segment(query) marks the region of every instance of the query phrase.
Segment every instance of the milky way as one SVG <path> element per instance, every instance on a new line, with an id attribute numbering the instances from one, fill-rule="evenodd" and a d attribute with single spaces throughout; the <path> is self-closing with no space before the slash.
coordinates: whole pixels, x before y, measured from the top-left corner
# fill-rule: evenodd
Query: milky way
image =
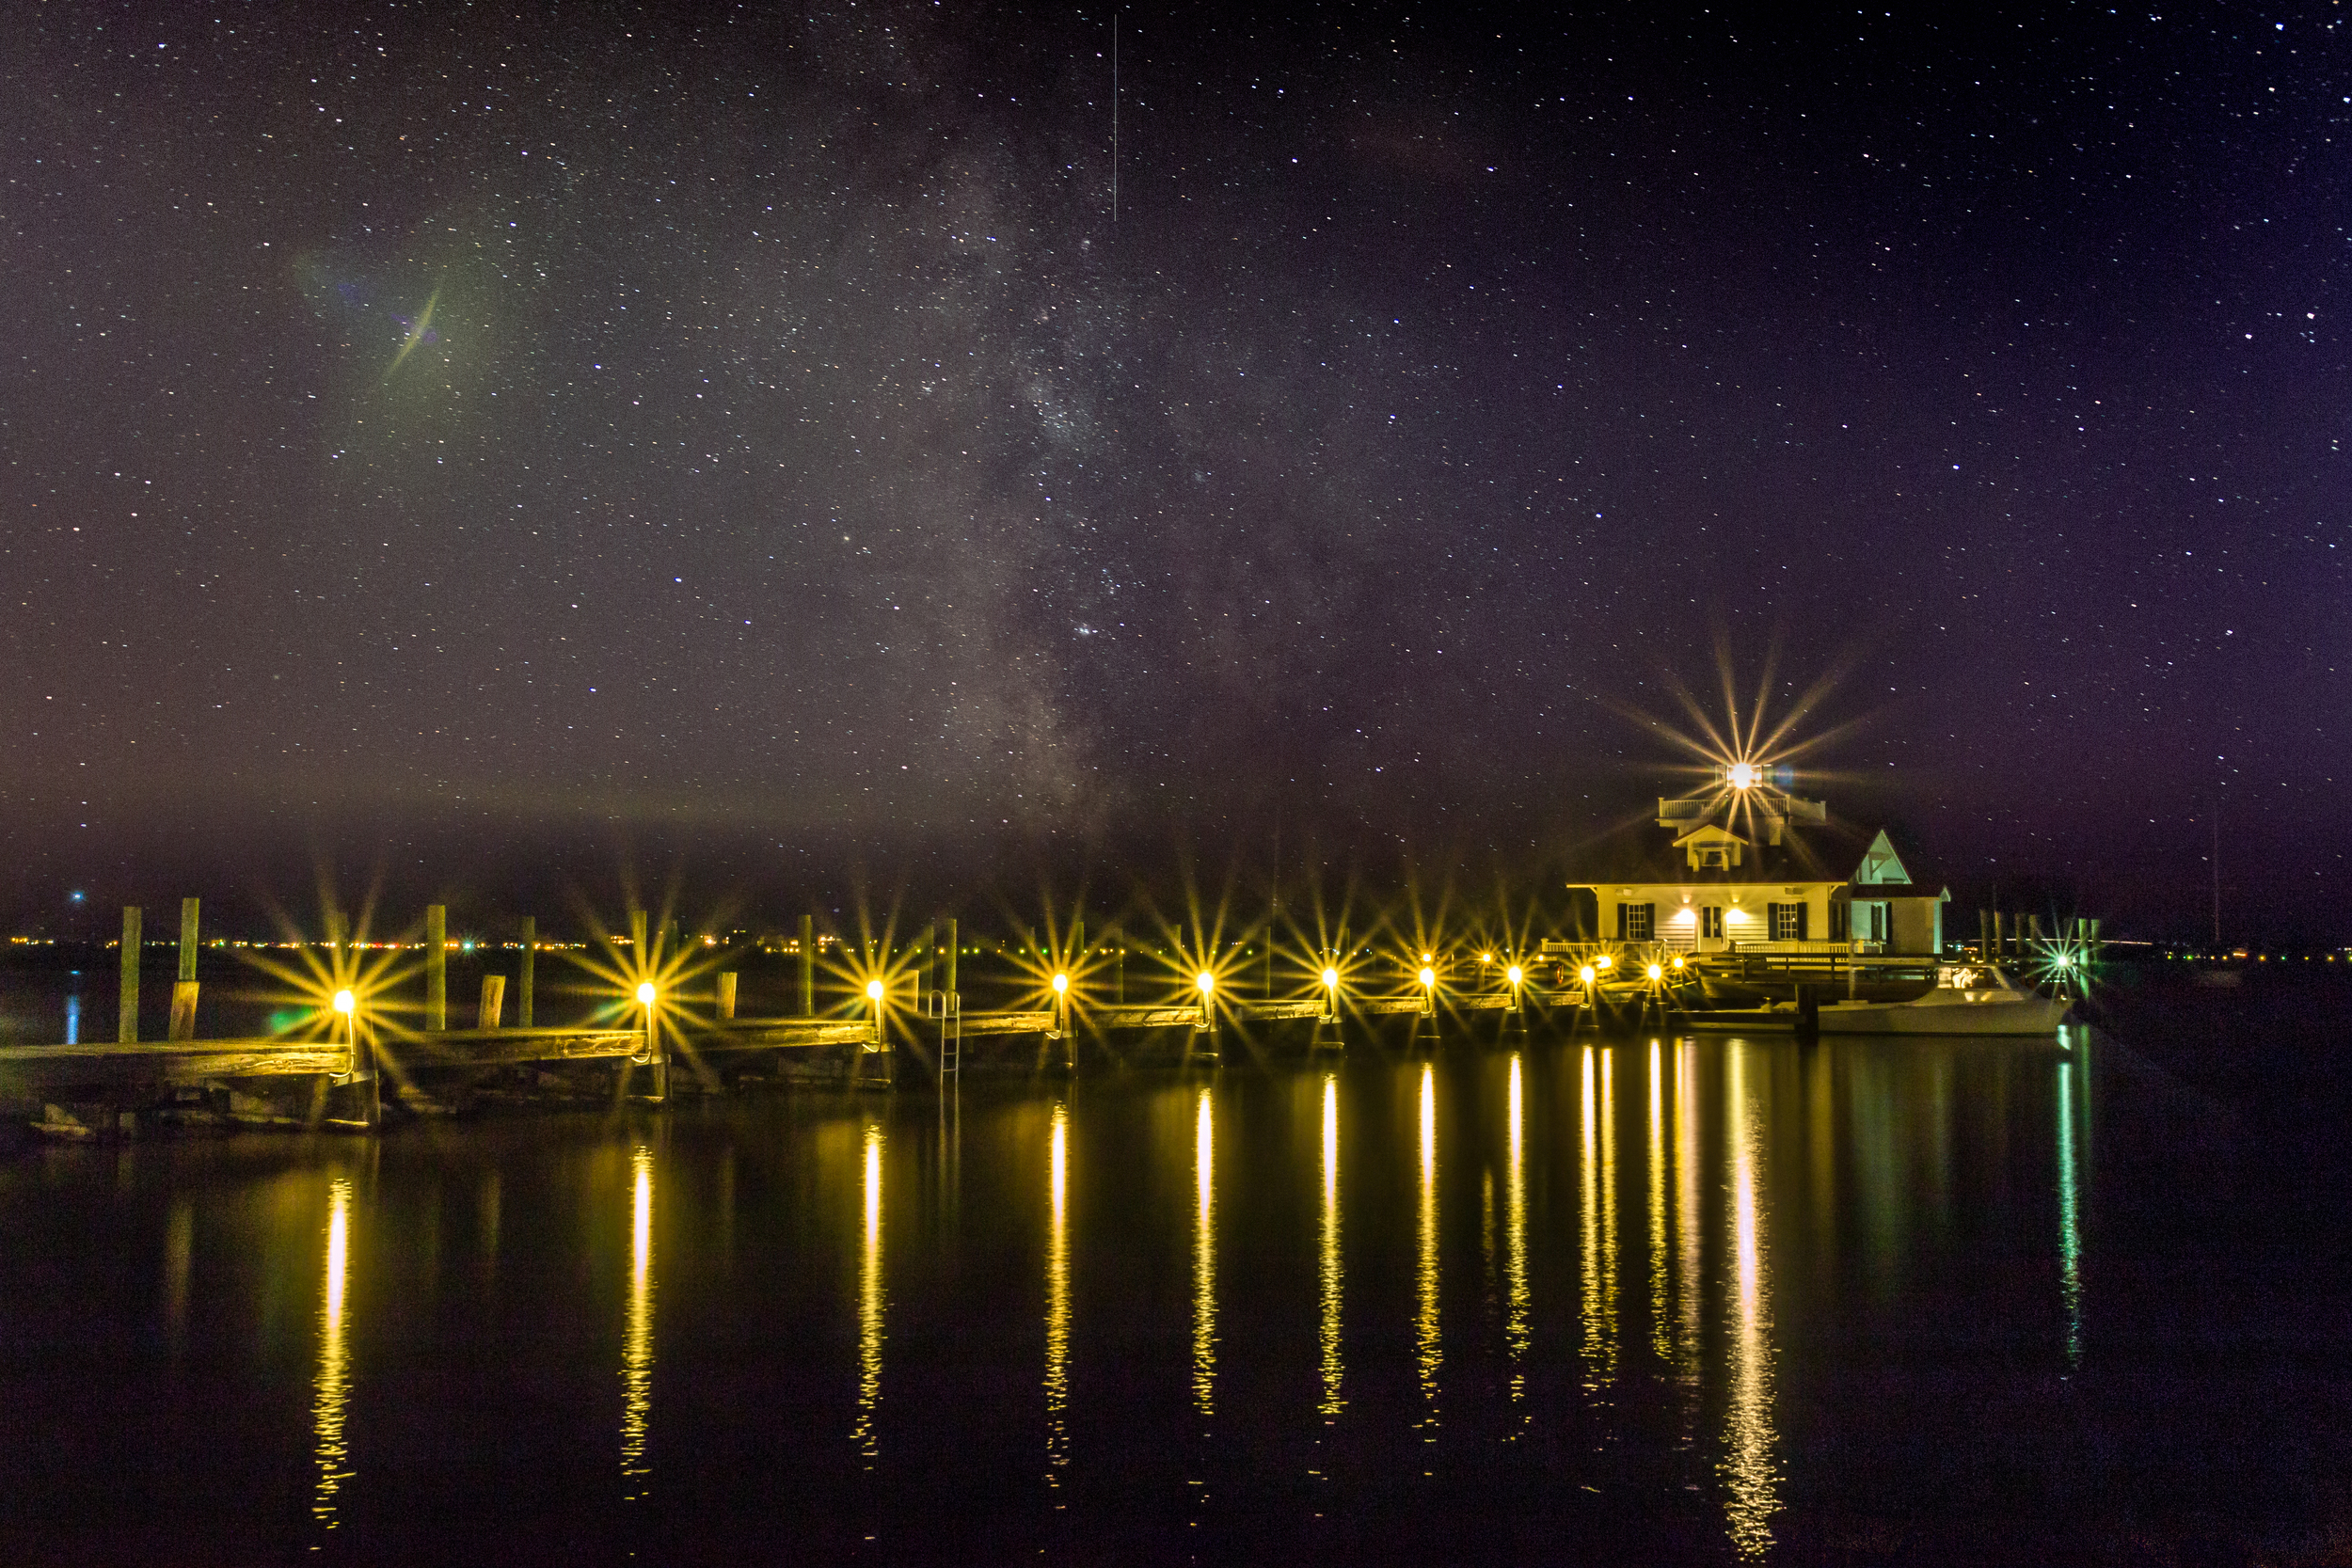
<path id="1" fill-rule="evenodd" d="M 1956 29 L 1873 11 L 1796 31 L 1653 8 L 1517 30 L 1358 12 L 1277 24 L 1122 14 L 1115 220 L 1110 12 L 859 6 L 803 14 L 623 6 L 486 18 L 452 8 L 16 8 L 0 50 L 11 334 L 0 365 L 8 734 L 0 816 L 28 908 L 72 883 L 128 882 L 158 846 L 389 843 L 442 864 L 516 836 L 595 844 L 642 830 L 755 856 L 822 841 L 874 858 L 1027 835 L 1310 839 L 1337 852 L 1555 858 L 1666 787 L 1673 756 L 1627 714 L 1675 715 L 1672 681 L 1711 691 L 1720 642 L 1747 688 L 1773 662 L 1780 704 L 1830 672 L 1820 791 L 1850 815 L 1899 821 L 1960 882 L 2044 873 L 2150 925 L 2195 924 L 2209 803 L 2218 794 L 2247 917 L 2323 923 L 2344 896 L 2346 648 L 2343 514 L 2345 44 L 2332 7 L 2271 15 L 1990 16 Z"/>

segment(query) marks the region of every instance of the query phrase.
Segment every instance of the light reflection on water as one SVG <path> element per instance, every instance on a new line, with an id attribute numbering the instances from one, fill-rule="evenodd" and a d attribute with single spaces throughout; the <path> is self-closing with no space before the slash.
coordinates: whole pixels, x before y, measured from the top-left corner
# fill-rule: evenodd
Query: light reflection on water
<path id="1" fill-rule="evenodd" d="M 1677 1047 L 1675 1061 L 1677 1222 L 1679 1268 L 1676 1368 L 1687 1379 L 1695 1381 L 1699 1371 L 1701 1239 L 1698 1227 L 1699 1138 L 1697 1097 L 1695 1091 L 1694 1044 L 1685 1041 Z"/>
<path id="2" fill-rule="evenodd" d="M 1426 1422 L 1435 1427 L 1441 1354 L 1439 1332 L 1439 1251 L 1437 1205 L 1436 1095 L 1434 1067 L 1423 1064 L 1419 1099 L 1419 1191 L 1415 1342 L 1420 1384 L 1426 1405 Z"/>
<path id="3" fill-rule="evenodd" d="M 1505 1291 L 1504 1328 L 1510 1372 L 1509 1389 L 1514 1403 L 1525 1399 L 1531 1295 L 1528 1279 L 1525 1130 L 1521 1053 L 1514 1053 L 1509 1063 L 1507 1118 Z"/>
<path id="4" fill-rule="evenodd" d="M 351 1479 L 346 1417 L 350 1389 L 347 1340 L 346 1297 L 352 1186 L 348 1178 L 338 1176 L 331 1181 L 325 1253 L 319 1358 L 312 1401 L 314 1463 L 317 1471 L 311 1508 L 313 1518 L 327 1530 L 339 1526 L 337 1498 L 344 1481 Z"/>
<path id="5" fill-rule="evenodd" d="M 1194 1239 L 1193 1321 L 1193 1391 L 1197 1407 L 1203 1416 L 1214 1415 L 1216 1402 L 1216 1276 L 1215 1251 L 1215 1137 L 1214 1102 L 1210 1088 L 1204 1085 L 1198 1092 L 1195 1139 L 1196 1205 Z"/>
<path id="6" fill-rule="evenodd" d="M 1069 1397 L 1069 1363 L 1071 1319 L 1068 1213 L 1068 1106 L 1058 1101 L 1052 1109 L 1049 1151 L 1049 1226 L 1046 1262 L 1046 1295 L 1044 1386 L 1048 1436 L 1048 1483 L 1059 1486 L 1061 1469 L 1068 1465 L 1068 1436 L 1065 1417 Z"/>
<path id="7" fill-rule="evenodd" d="M 1661 1041 L 1653 1040 L 1648 1051 L 1648 1252 L 1650 1266 L 1650 1301 L 1652 1347 L 1661 1362 L 1671 1362 L 1674 1354 L 1673 1320 L 1669 1310 L 1666 1182 L 1667 1169 L 1664 1137 L 1663 1080 Z"/>
<path id="8" fill-rule="evenodd" d="M 2075 1145 L 2074 1096 L 2074 1063 L 2062 1056 L 2057 1063 L 2056 1108 L 2061 1286 L 2066 1321 L 2065 1360 L 2071 1371 L 2080 1366 L 2083 1344 L 2079 1179 Z"/>
<path id="9" fill-rule="evenodd" d="M 1326 1072 L 1323 1077 L 1321 1126 L 1322 1160 L 1322 1200 L 1318 1259 L 1322 1396 L 1317 1410 L 1327 1418 L 1338 1416 L 1343 1407 L 1343 1372 L 1342 1333 L 1343 1275 L 1342 1271 L 1339 1158 L 1339 1085 L 1336 1074 Z"/>
<path id="10" fill-rule="evenodd" d="M 954 1432 L 951 1465 L 989 1465 L 1004 1409 L 1043 1410 L 1041 1486 L 1032 1425 L 990 1484 L 1031 1488 L 1061 1520 L 1101 1504 L 1107 1455 L 1168 1451 L 1187 1415 L 1216 1418 L 1187 1478 L 1203 1503 L 1242 1452 L 1277 1454 L 1294 1428 L 1311 1425 L 1319 1486 L 1470 1474 L 1567 1442 L 1675 1469 L 1675 1502 L 1705 1508 L 1713 1544 L 1753 1560 L 1790 1546 L 1812 1480 L 1784 1438 L 1783 1408 L 1813 1410 L 1814 1377 L 1780 1351 L 1822 1331 L 1815 1283 L 1867 1315 L 1881 1265 L 1920 1272 L 1922 1215 L 1984 1200 L 1986 1164 L 2032 1172 L 2015 1224 L 2045 1262 L 2033 1296 L 2048 1359 L 2082 1366 L 2091 1060 L 1996 1046 L 1840 1048 L 1665 1039 L 1386 1061 L 1180 1081 L 1103 1077 L 1078 1104 L 1006 1086 L 946 1109 L 921 1096 L 749 1098 L 664 1120 L 664 1442 L 669 1453 L 795 1451 L 794 1482 L 822 1491 L 828 1464 L 875 1488 L 934 1464 Z M 315 1180 L 284 1236 L 285 1322 L 317 1316 L 292 1356 L 310 1391 L 308 1433 L 287 1433 L 278 1465 L 310 1454 L 309 1525 L 361 1536 L 395 1505 L 403 1465 L 353 1398 L 354 1300 L 374 1344 L 419 1355 L 453 1323 L 560 1321 L 582 1275 L 548 1127 L 523 1122 L 379 1141 L 395 1177 L 372 1176 L 365 1299 L 352 1291 L 353 1180 L 328 1180 L 322 1260 Z M 654 1328 L 654 1150 L 640 1133 L 591 1126 L 565 1132 L 597 1150 L 588 1235 L 604 1265 L 599 1334 L 611 1335 L 612 1259 L 624 1204 L 611 1175 L 627 1151 L 629 1259 L 620 1359 L 622 1497 L 650 1496 Z M 203 1184 L 245 1180 L 199 1150 L 142 1236 L 139 1309 L 170 1345 L 196 1335 L 199 1370 L 241 1232 Z M 611 1341 L 584 1370 L 582 1465 L 612 1508 Z M 926 1177 L 898 1220 L 894 1297 L 884 1289 L 884 1154 Z M 430 1420 L 437 1431 L 504 1420 L 495 1382 Z M 434 1238 L 471 1213 L 477 1268 L 432 1267 Z M 521 1334 L 517 1375 L 559 1380 L 561 1349 Z M 776 1351 L 698 1361 L 747 1319 Z M 1998 1143 L 2000 1093 L 2030 1098 L 2023 1148 Z M 788 1389 L 774 1402 L 707 1398 L 706 1376 Z M 998 1345 L 1002 1384 L 976 1395 L 970 1345 Z M 244 1158 L 314 1159 L 291 1141 L 237 1145 Z M 882 1400 L 886 1313 L 896 1322 L 887 1443 Z M 738 1259 L 725 1243 L 737 1230 L 773 1241 Z M 1342 1118 L 1354 1186 L 1342 1227 Z M 671 1139 L 700 1139 L 711 1158 L 672 1159 Z M 974 1117 L 973 1160 L 959 1167 L 957 1126 Z M 1184 1111 L 1191 1110 L 1191 1185 L 1184 1186 Z M 1618 1061 L 1647 1081 L 1614 1096 Z M 1868 1242 L 1841 1262 L 1835 1227 Z M 1462 1177 L 1486 1173 L 1483 1208 Z M 1037 1349 L 1042 1220 L 1042 1361 Z"/>
<path id="11" fill-rule="evenodd" d="M 868 1122 L 864 1132 L 863 1223 L 858 1270 L 858 1346 L 859 1365 L 857 1418 L 852 1433 L 853 1445 L 870 1465 L 879 1450 L 876 1414 L 881 1396 L 885 1304 L 882 1276 L 882 1173 L 883 1130 L 878 1122 Z"/>
<path id="12" fill-rule="evenodd" d="M 620 1454 L 622 1475 L 636 1482 L 650 1473 L 646 1453 L 653 1362 L 652 1200 L 652 1150 L 640 1144 L 632 1153 L 631 1263 L 626 1315 L 621 1375 L 623 1393 Z M 631 1499 L 644 1496 L 642 1482 L 623 1496 Z"/>

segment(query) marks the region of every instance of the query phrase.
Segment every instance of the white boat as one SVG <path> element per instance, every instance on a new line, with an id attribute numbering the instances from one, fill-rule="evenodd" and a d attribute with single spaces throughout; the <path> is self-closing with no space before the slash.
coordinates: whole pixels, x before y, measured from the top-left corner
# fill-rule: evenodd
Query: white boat
<path id="1" fill-rule="evenodd" d="M 1821 1034 L 2053 1036 L 2071 1006 L 2067 998 L 2049 998 L 2013 985 L 1997 969 L 1985 965 L 1940 965 L 1935 987 L 1917 998 L 1902 1002 L 1825 1002 L 1820 1006 L 1818 1027 Z"/>

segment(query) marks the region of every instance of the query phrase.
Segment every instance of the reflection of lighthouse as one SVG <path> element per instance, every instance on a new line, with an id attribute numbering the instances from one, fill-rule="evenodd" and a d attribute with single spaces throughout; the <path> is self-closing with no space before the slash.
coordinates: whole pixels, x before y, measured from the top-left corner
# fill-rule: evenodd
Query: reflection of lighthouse
<path id="1" fill-rule="evenodd" d="M 1769 1290 L 1765 1270 L 1767 1240 L 1760 1200 L 1761 1119 L 1750 1102 L 1747 1080 L 1750 1048 L 1735 1040 L 1728 1048 L 1725 1103 L 1732 1174 L 1732 1226 L 1735 1249 L 1730 1354 L 1730 1397 L 1724 1471 L 1727 1486 L 1726 1512 L 1732 1542 L 1743 1557 L 1759 1558 L 1772 1544 L 1771 1518 L 1777 1511 L 1778 1476 Z"/>

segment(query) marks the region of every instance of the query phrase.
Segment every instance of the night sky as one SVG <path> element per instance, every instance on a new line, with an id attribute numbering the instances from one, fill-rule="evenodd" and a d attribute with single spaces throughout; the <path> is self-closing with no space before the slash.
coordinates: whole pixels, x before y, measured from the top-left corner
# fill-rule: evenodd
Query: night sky
<path id="1" fill-rule="evenodd" d="M 1218 865 L 1266 851 L 1440 878 L 1502 864 L 1556 884 L 1582 844 L 1682 783 L 1644 715 L 1687 726 L 1677 684 L 1720 713 L 1722 671 L 1795 723 L 1812 792 L 1862 827 L 1890 820 L 1965 904 L 2005 879 L 2148 936 L 2205 930 L 2214 798 L 2233 938 L 2352 940 L 2345 330 L 2352 230 L 2352 33 L 2339 6 L 1980 12 L 1604 9 L 1120 13 L 1116 165 L 1110 11 L 882 4 L 833 8 L 9 5 L 0 33 L 0 606 L 1 913 L 273 884 L 317 858 L 419 894 L 641 870 L 764 895 L 864 869 L 941 882 L 1183 847 Z"/>

